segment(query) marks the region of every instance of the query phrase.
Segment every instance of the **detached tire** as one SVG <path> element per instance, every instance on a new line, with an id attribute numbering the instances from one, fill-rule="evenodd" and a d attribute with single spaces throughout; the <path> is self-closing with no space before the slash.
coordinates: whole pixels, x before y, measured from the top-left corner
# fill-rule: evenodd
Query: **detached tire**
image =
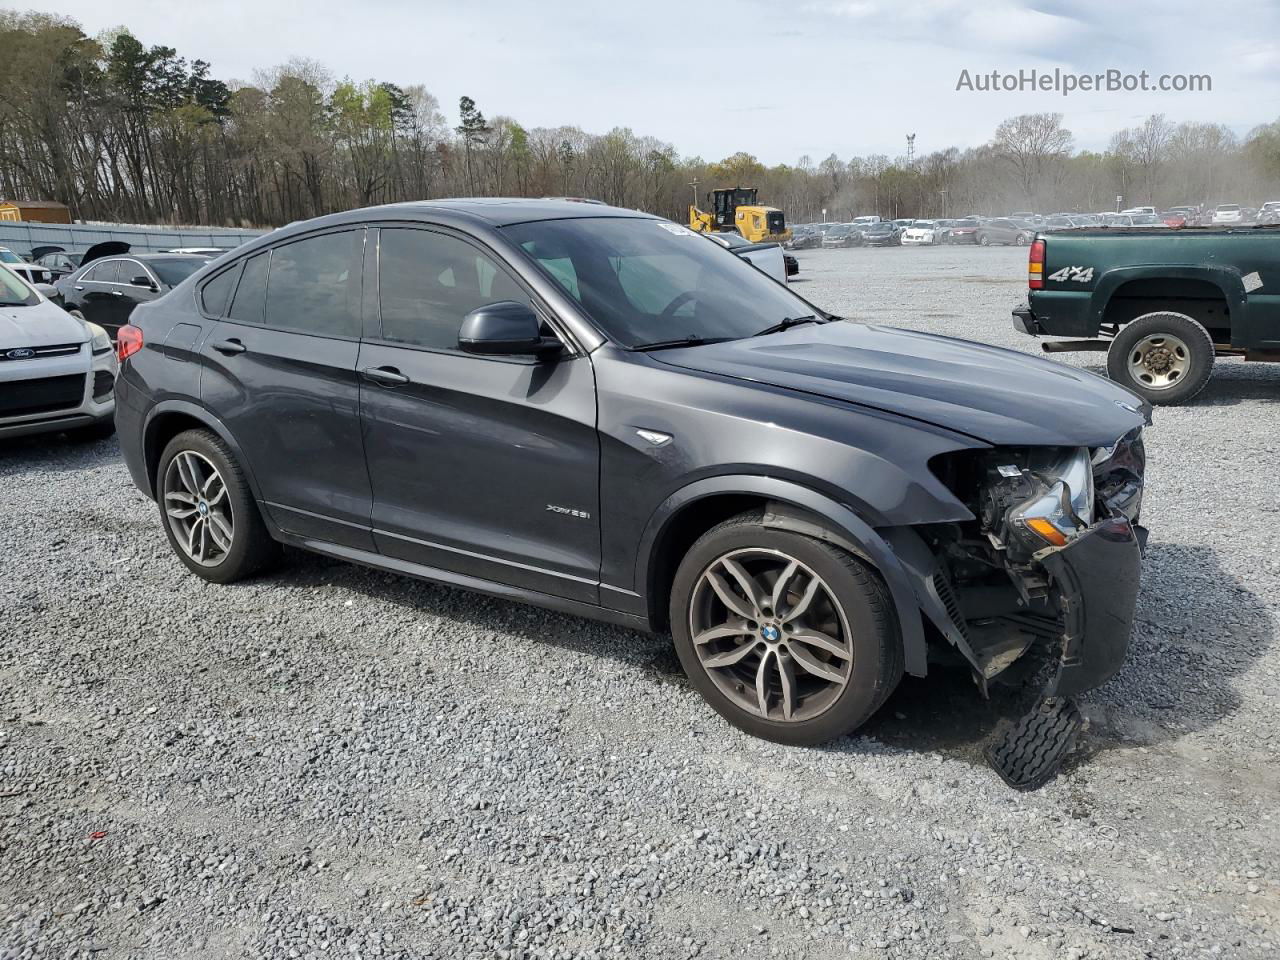
<path id="1" fill-rule="evenodd" d="M 280 549 L 267 530 L 239 463 L 226 443 L 210 430 L 192 429 L 177 435 L 166 445 L 159 462 L 155 482 L 161 520 L 169 542 L 176 555 L 193 573 L 210 582 L 227 583 L 245 578 L 272 566 L 279 559 Z"/>
<path id="2" fill-rule="evenodd" d="M 1215 354 L 1212 338 L 1206 329 L 1190 316 L 1171 312 L 1156 312 L 1141 316 L 1122 327 L 1108 350 L 1107 367 L 1110 378 L 1156 405 L 1174 405 L 1186 402 L 1201 392 L 1211 377 Z"/>
<path id="3" fill-rule="evenodd" d="M 863 562 L 831 544 L 788 531 L 765 527 L 758 512 L 732 518 L 704 534 L 687 553 L 676 572 L 670 604 L 670 620 L 677 653 L 692 684 L 723 718 L 753 736 L 789 745 L 814 745 L 848 734 L 865 722 L 894 691 L 903 673 L 902 643 L 888 592 L 878 574 Z"/>

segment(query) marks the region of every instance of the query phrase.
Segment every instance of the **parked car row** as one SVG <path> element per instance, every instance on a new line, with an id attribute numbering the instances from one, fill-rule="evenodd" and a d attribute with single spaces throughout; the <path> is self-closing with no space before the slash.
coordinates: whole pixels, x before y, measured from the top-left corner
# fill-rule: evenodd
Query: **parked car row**
<path id="1" fill-rule="evenodd" d="M 786 246 L 796 250 L 819 248 L 831 249 L 865 246 L 911 246 L 944 244 L 1011 245 L 1026 245 L 1035 235 L 1036 227 L 1031 223 L 1010 218 L 988 218 L 968 217 L 957 219 L 912 219 L 882 220 L 878 218 L 859 218 L 847 223 L 802 224 L 793 226 L 793 236 Z"/>

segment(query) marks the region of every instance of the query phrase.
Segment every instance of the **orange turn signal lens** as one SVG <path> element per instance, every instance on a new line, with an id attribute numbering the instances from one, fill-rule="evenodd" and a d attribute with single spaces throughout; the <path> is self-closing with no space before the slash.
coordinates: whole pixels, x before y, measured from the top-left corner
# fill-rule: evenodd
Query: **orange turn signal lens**
<path id="1" fill-rule="evenodd" d="M 1024 519 L 1025 525 L 1044 540 L 1054 546 L 1065 546 L 1067 539 L 1065 535 L 1047 519 L 1040 517 L 1033 517 Z"/>

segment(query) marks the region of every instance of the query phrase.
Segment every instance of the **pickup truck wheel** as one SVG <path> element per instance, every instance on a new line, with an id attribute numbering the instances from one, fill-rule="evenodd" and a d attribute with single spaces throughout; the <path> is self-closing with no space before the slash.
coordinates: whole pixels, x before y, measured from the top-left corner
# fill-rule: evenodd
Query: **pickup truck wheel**
<path id="1" fill-rule="evenodd" d="M 673 585 L 670 616 L 677 654 L 694 687 L 728 722 L 753 735 L 784 744 L 813 745 L 847 734 L 865 722 L 894 690 L 903 673 L 903 649 L 888 593 L 878 575 L 860 560 L 833 545 L 799 534 L 764 526 L 758 513 L 737 516 L 714 528 L 697 541 L 680 564 Z"/>
<path id="2" fill-rule="evenodd" d="M 1207 330 L 1190 316 L 1169 312 L 1156 312 L 1139 317 L 1122 327 L 1109 348 L 1107 362 L 1109 377 L 1155 404 L 1172 405 L 1188 401 L 1202 390 L 1211 376 L 1214 359 L 1213 342 Z"/>

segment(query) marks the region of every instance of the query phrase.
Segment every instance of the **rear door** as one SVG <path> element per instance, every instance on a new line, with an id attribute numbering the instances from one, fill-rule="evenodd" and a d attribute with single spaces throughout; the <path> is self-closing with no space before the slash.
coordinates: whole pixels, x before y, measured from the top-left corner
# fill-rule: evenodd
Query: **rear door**
<path id="1" fill-rule="evenodd" d="M 519 300 L 550 316 L 500 260 L 470 239 L 439 229 L 391 226 L 380 229 L 377 264 L 369 281 L 377 291 L 359 363 L 368 473 L 373 487 L 373 530 L 379 550 L 386 555 L 539 592 L 594 603 L 599 595 L 598 447 L 594 374 L 589 357 L 569 354 L 551 361 L 530 356 L 484 357 L 461 352 L 457 336 L 464 316 L 476 307 L 502 300 Z"/>
<path id="2" fill-rule="evenodd" d="M 86 320 L 103 326 L 114 339 L 119 325 L 112 319 L 116 316 L 115 303 L 117 296 L 116 282 L 119 272 L 119 260 L 104 260 L 96 263 L 76 281 L 73 287 L 80 310 Z"/>
<path id="3" fill-rule="evenodd" d="M 202 345 L 201 401 L 227 425 L 246 457 L 272 520 L 283 530 L 303 538 L 373 550 L 369 526 L 371 495 L 362 444 L 356 364 L 359 348 L 364 228 L 329 231 L 281 244 L 245 260 L 227 307 L 219 311 L 225 291 L 212 285 L 227 282 L 219 273 L 202 290 L 205 310 L 222 314 Z"/>

